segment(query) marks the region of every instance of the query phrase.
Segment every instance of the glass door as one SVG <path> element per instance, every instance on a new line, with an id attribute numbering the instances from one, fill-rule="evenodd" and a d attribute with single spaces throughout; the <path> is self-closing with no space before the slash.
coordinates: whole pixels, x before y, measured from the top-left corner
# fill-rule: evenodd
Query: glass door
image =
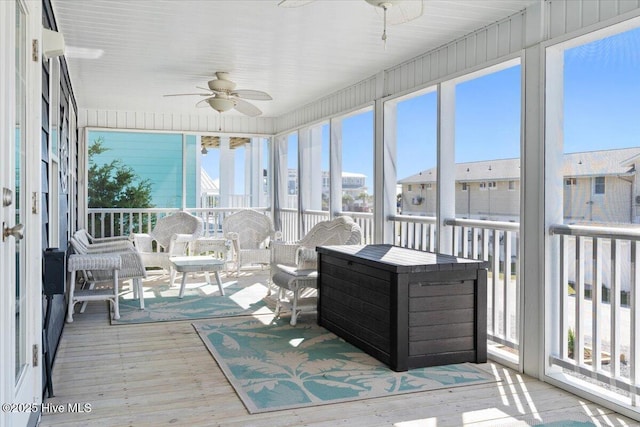
<path id="1" fill-rule="evenodd" d="M 37 9 L 33 3 L 16 0 L 12 2 L 1 2 L 2 27 L 9 29 L 11 36 L 2 40 L 2 55 L 0 62 L 8 64 L 1 72 L 3 99 L 0 115 L 3 126 L 0 142 L 0 187 L 2 191 L 2 202 L 0 216 L 2 224 L 2 238 L 0 246 L 0 301 L 2 316 L 0 340 L 0 357 L 2 368 L 0 399 L 4 405 L 0 420 L 1 425 L 24 426 L 35 422 L 41 400 L 39 388 L 40 337 L 42 326 L 40 322 L 39 286 L 33 273 L 27 273 L 25 261 L 33 256 L 27 256 L 27 242 L 23 225 L 30 220 L 26 203 L 27 168 L 27 145 L 33 134 L 28 125 L 31 116 L 29 108 L 29 89 L 32 84 L 29 78 L 30 55 L 29 42 L 30 8 Z"/>

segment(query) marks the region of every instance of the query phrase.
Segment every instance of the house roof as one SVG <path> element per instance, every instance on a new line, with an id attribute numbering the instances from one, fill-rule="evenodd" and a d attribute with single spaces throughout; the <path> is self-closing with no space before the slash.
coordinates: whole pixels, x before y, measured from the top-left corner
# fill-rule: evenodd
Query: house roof
<path id="1" fill-rule="evenodd" d="M 609 176 L 631 175 L 634 171 L 634 163 L 640 155 L 640 147 L 630 148 L 593 151 L 588 152 L 570 153 L 564 155 L 562 170 L 563 176 L 568 177 Z M 520 176 L 520 158 L 460 163 L 456 164 L 456 181 L 463 182 L 501 180 L 518 180 Z M 436 182 L 437 168 L 433 167 L 399 180 L 398 183 L 404 184 Z"/>
<path id="2" fill-rule="evenodd" d="M 205 170 L 201 167 L 201 194 L 206 194 L 219 195 L 219 179 L 212 179 Z"/>

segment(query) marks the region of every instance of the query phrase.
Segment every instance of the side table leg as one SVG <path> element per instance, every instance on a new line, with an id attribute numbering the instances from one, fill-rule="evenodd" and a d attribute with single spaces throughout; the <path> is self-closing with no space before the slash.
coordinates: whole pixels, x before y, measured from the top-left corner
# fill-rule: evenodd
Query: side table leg
<path id="1" fill-rule="evenodd" d="M 186 285 L 187 272 L 182 272 L 182 278 L 180 290 L 179 294 L 179 298 L 183 298 Z"/>
<path id="2" fill-rule="evenodd" d="M 223 296 L 225 295 L 221 280 L 220 274 L 219 271 L 215 271 L 215 276 L 221 296 Z"/>

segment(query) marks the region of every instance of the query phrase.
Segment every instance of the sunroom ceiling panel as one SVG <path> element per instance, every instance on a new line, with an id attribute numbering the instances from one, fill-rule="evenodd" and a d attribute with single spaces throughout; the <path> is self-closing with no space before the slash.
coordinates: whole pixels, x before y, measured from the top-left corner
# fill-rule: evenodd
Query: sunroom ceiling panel
<path id="1" fill-rule="evenodd" d="M 217 71 L 229 71 L 238 88 L 256 89 L 268 92 L 275 100 L 254 102 L 266 116 L 278 116 L 476 30 L 518 12 L 538 0 L 425 0 L 425 15 L 411 22 L 388 27 L 388 40 L 385 47 L 381 39 L 383 20 L 377 10 L 362 0 L 318 0 L 300 8 L 282 8 L 277 6 L 279 0 L 195 1 L 160 0 L 144 1 L 93 0 L 81 2 L 74 0 L 52 0 L 59 29 L 64 35 L 68 46 L 87 49 L 92 53 L 103 52 L 99 58 L 80 57 L 69 51 L 67 57 L 73 86 L 80 108 L 201 114 L 217 114 L 208 108 L 196 109 L 195 104 L 201 97 L 163 97 L 164 94 L 197 92 L 196 86 L 205 86 Z"/>

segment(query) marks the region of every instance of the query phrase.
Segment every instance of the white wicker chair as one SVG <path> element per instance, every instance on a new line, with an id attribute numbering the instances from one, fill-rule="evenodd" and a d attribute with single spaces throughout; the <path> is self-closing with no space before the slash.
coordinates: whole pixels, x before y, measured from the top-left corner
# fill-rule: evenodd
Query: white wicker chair
<path id="1" fill-rule="evenodd" d="M 316 247 L 326 245 L 348 245 L 361 243 L 361 229 L 350 217 L 342 216 L 329 221 L 318 222 L 299 242 L 275 242 L 272 249 L 272 284 L 279 288 L 277 293 L 276 316 L 280 314 L 287 291 L 291 291 L 291 317 L 290 324 L 295 325 L 297 321 L 300 293 L 303 288 L 317 288 L 317 258 Z"/>
<path id="2" fill-rule="evenodd" d="M 134 298 L 140 298 L 140 308 L 144 309 L 144 303 L 142 283 L 142 279 L 146 277 L 146 271 L 139 253 L 129 240 L 110 243 L 87 245 L 75 237 L 81 233 L 77 233 L 69 240 L 74 253 L 81 255 L 93 255 L 92 259 L 78 258 L 78 264 L 73 271 L 79 270 L 83 272 L 84 282 L 82 286 L 84 290 L 92 290 L 97 283 L 110 282 L 114 281 L 114 271 L 96 267 L 95 271 L 89 268 L 81 268 L 86 260 L 89 266 L 94 265 L 98 266 L 109 263 L 115 254 L 120 260 L 116 279 L 121 280 L 131 279 Z M 68 318 L 71 322 L 73 311 L 73 305 L 79 301 L 70 299 L 69 304 Z M 82 313 L 87 305 L 85 300 L 80 311 Z M 73 282 L 69 285 L 75 287 L 77 283 Z"/>
<path id="3" fill-rule="evenodd" d="M 263 265 L 269 265 L 271 261 L 271 257 L 270 246 L 273 241 L 280 238 L 281 233 L 275 231 L 272 220 L 266 215 L 254 210 L 249 209 L 236 212 L 224 218 L 222 225 L 223 232 L 226 238 L 232 242 L 234 260 L 236 268 L 236 274 L 239 275 L 241 266 L 258 264 Z"/>
<path id="4" fill-rule="evenodd" d="M 185 212 L 178 212 L 171 215 L 160 218 L 153 229 L 150 233 L 132 233 L 131 238 L 141 255 L 143 263 L 146 268 L 155 267 L 159 267 L 170 273 L 170 285 L 174 284 L 176 273 L 170 260 L 171 256 L 181 256 L 186 255 L 188 244 L 195 241 L 204 234 L 203 221 L 197 217 Z M 154 241 L 157 246 L 154 251 Z"/>

